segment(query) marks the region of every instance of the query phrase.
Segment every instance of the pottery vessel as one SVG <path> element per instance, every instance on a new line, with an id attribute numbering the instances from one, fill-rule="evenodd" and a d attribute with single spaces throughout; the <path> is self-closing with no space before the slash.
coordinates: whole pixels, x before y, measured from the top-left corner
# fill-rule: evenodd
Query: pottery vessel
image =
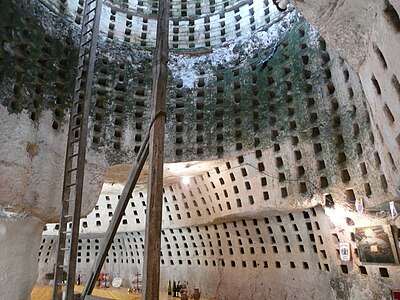
<path id="1" fill-rule="evenodd" d="M 195 288 L 194 291 L 193 296 L 194 300 L 199 300 L 200 298 L 200 294 L 201 294 L 198 288 Z"/>

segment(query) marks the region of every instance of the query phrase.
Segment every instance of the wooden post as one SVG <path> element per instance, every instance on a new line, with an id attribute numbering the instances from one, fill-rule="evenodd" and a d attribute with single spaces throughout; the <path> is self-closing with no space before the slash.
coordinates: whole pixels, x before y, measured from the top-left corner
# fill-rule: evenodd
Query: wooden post
<path id="1" fill-rule="evenodd" d="M 159 0 L 156 47 L 153 59 L 152 108 L 152 116 L 154 123 L 151 131 L 149 153 L 150 161 L 149 166 L 148 189 L 145 238 L 144 260 L 143 281 L 143 289 L 142 300 L 159 300 L 160 269 L 161 233 L 162 212 L 163 182 L 164 146 L 165 124 L 165 112 L 166 103 L 168 70 L 167 65 L 169 52 L 168 45 L 169 19 L 169 0 Z"/>

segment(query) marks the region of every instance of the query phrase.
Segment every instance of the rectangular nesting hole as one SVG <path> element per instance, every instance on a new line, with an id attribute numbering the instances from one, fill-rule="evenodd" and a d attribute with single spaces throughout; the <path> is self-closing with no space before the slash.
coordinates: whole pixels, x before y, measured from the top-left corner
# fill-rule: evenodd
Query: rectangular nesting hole
<path id="1" fill-rule="evenodd" d="M 387 1 L 387 5 L 385 9 L 384 10 L 384 14 L 387 20 L 396 32 L 400 32 L 400 20 L 399 16 L 397 12 L 393 6 L 389 1 Z"/>

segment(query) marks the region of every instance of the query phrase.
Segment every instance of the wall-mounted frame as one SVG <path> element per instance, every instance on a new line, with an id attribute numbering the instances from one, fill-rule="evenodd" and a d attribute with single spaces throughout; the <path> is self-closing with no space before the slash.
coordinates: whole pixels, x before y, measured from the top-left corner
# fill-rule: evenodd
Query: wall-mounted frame
<path id="1" fill-rule="evenodd" d="M 372 263 L 379 264 L 398 264 L 399 260 L 396 243 L 397 243 L 394 238 L 392 229 L 390 225 L 378 225 L 366 227 L 355 228 L 355 239 L 358 251 L 359 258 L 361 263 L 366 264 Z"/>
<path id="2" fill-rule="evenodd" d="M 400 300 L 400 291 L 397 291 L 393 290 L 392 293 L 392 300 Z"/>

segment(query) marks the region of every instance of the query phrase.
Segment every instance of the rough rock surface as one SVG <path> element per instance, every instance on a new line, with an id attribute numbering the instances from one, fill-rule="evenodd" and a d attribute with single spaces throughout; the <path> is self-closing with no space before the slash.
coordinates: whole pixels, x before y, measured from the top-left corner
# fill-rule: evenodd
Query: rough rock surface
<path id="1" fill-rule="evenodd" d="M 359 71 L 361 66 L 365 61 L 371 35 L 375 22 L 376 12 L 382 5 L 383 1 L 345 0 L 311 1 L 293 0 L 291 1 L 311 25 L 315 26 L 318 31 L 326 40 L 331 47 L 352 66 L 355 71 Z"/>
<path id="2" fill-rule="evenodd" d="M 388 201 L 399 199 L 400 128 L 398 119 L 400 94 L 398 49 L 400 49 L 398 1 L 299 1 L 293 2 L 325 39 L 294 11 L 280 15 L 268 1 L 222 2 L 213 0 L 197 14 L 197 3 L 182 3 L 196 20 L 185 17 L 171 22 L 171 46 L 177 51 L 171 56 L 166 155 L 169 162 L 219 159 L 212 168 L 193 175 L 187 187 L 171 179 L 165 184 L 162 259 L 162 280 L 164 287 L 168 279 L 185 280 L 188 276 L 207 296 L 228 299 L 239 297 L 234 287 L 240 287 L 240 299 L 307 299 L 384 299 L 399 283 L 397 265 L 369 265 L 362 262 L 354 235 L 356 227 L 391 224 L 396 228 L 399 224 L 389 218 Z M 0 19 L 0 83 L 0 122 L 4 132 L 0 140 L 4 150 L 0 158 L 0 205 L 6 214 L 32 215 L 46 221 L 55 221 L 59 207 L 66 123 L 74 65 L 77 25 L 81 17 L 80 2 L 71 1 L 58 5 L 51 1 L 31 1 L 20 7 L 18 1 L 4 0 L 0 5 L 5 17 Z M 149 124 L 149 93 L 151 85 L 151 50 L 154 40 L 154 11 L 145 0 L 141 12 L 132 9 L 130 3 L 106 3 L 94 86 L 84 214 L 89 211 L 98 197 L 104 172 L 109 165 L 130 163 L 134 160 Z M 142 270 L 146 193 L 139 189 L 133 195 L 104 268 L 110 274 L 122 276 L 128 285 L 132 279 L 132 270 Z M 86 274 L 96 255 L 102 235 L 113 213 L 121 186 L 109 181 L 92 213 L 82 220 L 82 235 L 78 257 L 78 270 Z M 52 269 L 57 233 L 56 227 L 48 225 L 39 254 L 40 283 Z M 351 244 L 351 260 L 346 262 L 339 259 L 339 241 Z M 16 274 L 12 279 L 14 285 L 20 275 L 29 288 L 36 271 L 33 267 L 27 275 Z M 359 217 L 355 212 L 355 200 L 363 199 L 364 213 Z M 0 251 L 11 251 L 6 244 L 0 243 Z M 28 266 L 37 260 L 31 255 Z M 213 11 L 217 6 L 223 13 Z M 11 261 L 1 263 L 11 266 Z"/>
<path id="3" fill-rule="evenodd" d="M 25 113 L 10 115 L 5 108 L 0 106 L 0 121 L 1 127 L 4 131 L 0 138 L 2 149 L 0 160 L 0 208 L 8 212 L 12 212 L 24 216 L 34 216 L 46 222 L 57 222 L 59 216 L 62 188 L 66 139 L 65 132 L 56 132 L 51 128 L 52 112 L 45 113 L 39 122 L 35 124 Z M 106 165 L 101 153 L 89 150 L 87 157 L 84 198 L 82 210 L 83 215 L 89 213 L 96 202 L 101 190 L 106 170 Z"/>
<path id="4" fill-rule="evenodd" d="M 30 293 L 36 281 L 38 272 L 37 257 L 37 253 L 32 249 L 38 249 L 41 242 L 41 234 L 45 223 L 36 217 L 20 217 L 11 213 L 5 212 L 0 209 L 0 271 L 0 299 L 12 299 L 25 300 L 30 299 Z"/>

